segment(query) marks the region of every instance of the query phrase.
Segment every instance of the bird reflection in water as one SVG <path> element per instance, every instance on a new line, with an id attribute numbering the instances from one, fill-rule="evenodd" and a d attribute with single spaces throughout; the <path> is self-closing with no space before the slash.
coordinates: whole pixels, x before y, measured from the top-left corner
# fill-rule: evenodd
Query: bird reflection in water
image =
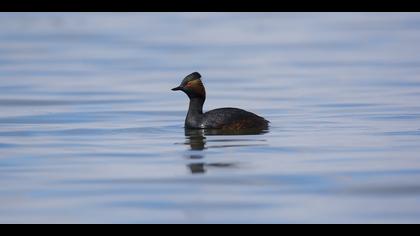
<path id="1" fill-rule="evenodd" d="M 203 150 L 210 148 L 221 148 L 251 146 L 264 146 L 265 139 L 239 139 L 231 138 L 231 136 L 241 136 L 248 135 L 254 137 L 253 135 L 260 135 L 268 132 L 268 130 L 238 130 L 232 131 L 209 129 L 189 129 L 185 128 L 185 136 L 186 140 L 185 145 L 188 145 L 190 148 L 190 152 L 187 157 L 192 160 L 198 160 L 204 158 L 204 154 Z M 236 168 L 238 163 L 213 163 L 199 162 L 195 162 L 187 165 L 192 174 L 205 174 L 208 168 Z M 221 143 L 221 145 L 207 145 L 207 140 L 206 136 L 229 136 L 229 138 L 219 139 L 215 139 L 208 142 L 214 143 Z M 242 142 L 245 144 L 230 144 L 233 142 Z"/>

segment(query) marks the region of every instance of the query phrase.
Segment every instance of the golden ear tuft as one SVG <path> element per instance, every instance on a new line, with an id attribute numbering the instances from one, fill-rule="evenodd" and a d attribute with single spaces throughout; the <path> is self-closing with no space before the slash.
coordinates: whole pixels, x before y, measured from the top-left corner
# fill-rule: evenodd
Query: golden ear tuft
<path id="1" fill-rule="evenodd" d="M 194 80 L 193 80 L 189 82 L 188 81 L 187 87 L 191 88 L 193 91 L 203 96 L 205 96 L 205 89 L 203 84 L 201 80 L 200 79 L 196 79 Z"/>

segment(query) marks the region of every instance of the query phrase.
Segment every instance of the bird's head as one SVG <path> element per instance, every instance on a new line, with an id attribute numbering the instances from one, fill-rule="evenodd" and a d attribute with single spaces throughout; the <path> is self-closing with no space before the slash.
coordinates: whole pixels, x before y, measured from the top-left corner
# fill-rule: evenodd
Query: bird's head
<path id="1" fill-rule="evenodd" d="M 193 98 L 201 98 L 205 99 L 206 95 L 206 92 L 203 84 L 201 80 L 201 75 L 197 72 L 193 72 L 185 77 L 179 86 L 172 89 L 172 91 L 182 91 L 187 94 L 190 99 Z"/>

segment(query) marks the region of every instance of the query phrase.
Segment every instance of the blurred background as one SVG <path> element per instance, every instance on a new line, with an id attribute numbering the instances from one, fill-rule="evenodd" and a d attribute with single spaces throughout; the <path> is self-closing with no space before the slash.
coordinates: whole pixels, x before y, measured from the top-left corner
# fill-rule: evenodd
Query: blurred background
<path id="1" fill-rule="evenodd" d="M 420 14 L 416 13 L 0 13 L 0 186 L 0 223 L 389 223 L 420 223 L 420 55 Z M 187 132 L 183 127 L 189 99 L 183 94 L 171 91 L 188 73 L 200 71 L 207 90 L 206 110 L 222 107 L 238 107 L 257 113 L 271 121 L 269 133 L 256 135 L 214 135 L 203 132 Z"/>

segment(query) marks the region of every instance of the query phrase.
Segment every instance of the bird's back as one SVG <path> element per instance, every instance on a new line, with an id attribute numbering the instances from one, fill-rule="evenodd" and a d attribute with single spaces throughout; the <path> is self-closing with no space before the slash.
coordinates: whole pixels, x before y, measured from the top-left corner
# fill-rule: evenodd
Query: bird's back
<path id="1" fill-rule="evenodd" d="M 203 122 L 204 128 L 225 129 L 231 130 L 248 129 L 264 129 L 268 128 L 268 121 L 262 117 L 250 112 L 241 109 L 235 108 L 221 108 L 215 109 L 204 113 Z"/>

